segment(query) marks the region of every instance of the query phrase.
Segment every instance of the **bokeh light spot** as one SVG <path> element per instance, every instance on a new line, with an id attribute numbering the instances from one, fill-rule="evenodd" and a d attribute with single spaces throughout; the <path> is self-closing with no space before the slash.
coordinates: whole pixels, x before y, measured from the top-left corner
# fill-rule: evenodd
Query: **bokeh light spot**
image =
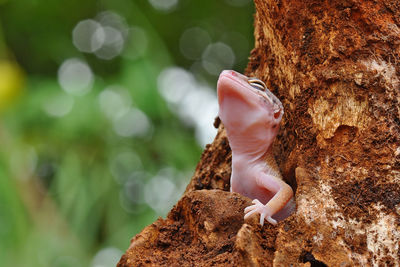
<path id="1" fill-rule="evenodd" d="M 170 103 L 179 103 L 188 91 L 192 90 L 196 85 L 196 81 L 191 73 L 181 68 L 177 67 L 170 67 L 162 71 L 158 77 L 158 89 L 161 95 Z"/>
<path id="2" fill-rule="evenodd" d="M 65 60 L 58 70 L 58 79 L 59 83 L 64 90 L 69 94 L 76 95 L 83 95 L 87 93 L 91 90 L 93 83 L 93 78 L 94 80 L 93 74 L 89 66 L 85 62 L 81 60 L 76 58 Z"/>
<path id="3" fill-rule="evenodd" d="M 212 89 L 204 86 L 199 86 L 196 90 L 192 91 L 185 96 L 181 103 L 179 109 L 179 113 L 184 120 L 189 123 L 194 124 L 195 130 L 196 138 L 202 146 L 204 146 L 212 141 L 216 134 L 216 130 L 213 125 L 213 122 L 218 113 L 218 105 L 217 100 L 215 94 Z"/>
<path id="4" fill-rule="evenodd" d="M 249 44 L 248 39 L 243 36 L 244 35 L 236 31 L 232 31 L 234 32 L 228 32 L 224 34 L 221 38 L 221 41 L 230 45 L 233 50 L 235 54 L 235 62 L 238 63 L 238 62 L 245 63 L 248 61 L 249 54 L 250 48 Z"/>
<path id="5" fill-rule="evenodd" d="M 123 253 L 122 251 L 116 248 L 112 247 L 107 247 L 109 248 L 104 248 L 98 251 L 94 257 L 91 264 L 91 267 L 105 267 L 116 266 L 121 257 Z"/>
<path id="6" fill-rule="evenodd" d="M 146 203 L 158 213 L 158 214 L 163 215 L 170 209 L 175 202 L 175 194 L 176 188 L 175 184 L 171 181 L 171 177 L 165 176 L 156 176 L 150 180 L 148 184 L 145 185 L 144 195 Z"/>
<path id="7" fill-rule="evenodd" d="M 73 30 L 72 35 L 73 39 L 73 43 L 78 50 L 82 52 L 92 53 L 101 47 L 104 42 L 104 33 L 101 35 L 100 33 L 102 29 L 101 25 L 96 21 L 91 19 L 87 19 L 79 22 Z"/>
<path id="8" fill-rule="evenodd" d="M 123 55 L 124 56 L 132 60 L 133 60 L 145 55 L 146 52 L 148 47 L 148 38 L 146 32 L 140 27 L 133 26 L 129 31 L 129 34 L 125 44 L 125 47 Z"/>
<path id="9" fill-rule="evenodd" d="M 103 26 L 108 26 L 112 27 L 116 29 L 122 33 L 125 38 L 126 33 L 127 35 L 128 28 L 127 24 L 124 18 L 120 15 L 112 11 L 105 11 L 100 13 L 96 16 L 96 20 Z"/>
<path id="10" fill-rule="evenodd" d="M 102 59 L 109 60 L 114 58 L 120 54 L 123 49 L 124 45 L 124 39 L 122 33 L 117 29 L 108 25 L 97 30 L 95 34 L 93 35 L 98 36 L 97 31 L 102 37 L 104 34 L 104 41 L 101 47 L 95 51 L 95 55 L 100 58 Z"/>
<path id="11" fill-rule="evenodd" d="M 194 60 L 201 58 L 202 53 L 206 47 L 211 43 L 211 39 L 208 33 L 204 30 L 198 27 L 193 27 L 185 30 L 180 39 L 180 51 L 186 58 Z"/>
<path id="12" fill-rule="evenodd" d="M 107 60 L 113 59 L 121 53 L 124 47 L 125 38 L 128 36 L 128 27 L 124 19 L 117 13 L 109 11 L 105 11 L 100 13 L 96 16 L 96 20 L 90 19 L 83 20 L 78 23 L 73 30 L 72 34 L 73 38 L 73 42 L 77 49 L 82 52 L 93 53 L 99 58 Z"/>
<path id="13" fill-rule="evenodd" d="M 125 137 L 143 137 L 149 134 L 151 127 L 151 123 L 146 114 L 145 114 L 140 110 L 135 108 L 131 108 L 130 110 L 120 115 L 114 119 L 113 126 L 114 131 L 120 136 Z"/>
<path id="14" fill-rule="evenodd" d="M 67 115 L 72 109 L 74 104 L 74 100 L 73 97 L 62 92 L 61 92 L 47 98 L 45 103 L 44 101 L 43 105 L 43 109 L 46 113 L 48 115 L 52 117 L 61 117 Z"/>
<path id="15" fill-rule="evenodd" d="M 143 191 L 144 189 L 144 185 L 143 181 L 147 175 L 143 172 L 135 172 L 130 175 L 129 180 L 124 184 L 124 188 L 123 189 L 126 196 L 132 203 L 143 203 L 144 201 L 144 195 Z"/>
<path id="16" fill-rule="evenodd" d="M 110 171 L 111 173 L 118 183 L 123 184 L 135 173 L 142 169 L 142 162 L 139 156 L 135 152 L 131 151 L 122 151 L 117 154 L 111 159 L 110 164 Z"/>
<path id="17" fill-rule="evenodd" d="M 131 105 L 131 96 L 128 90 L 120 86 L 114 85 L 108 87 L 102 91 L 99 95 L 99 104 L 102 111 L 109 119 L 114 119 L 119 116 L 127 112 Z"/>
<path id="18" fill-rule="evenodd" d="M 208 73 L 218 76 L 222 70 L 227 69 L 231 69 L 235 61 L 235 55 L 231 47 L 226 44 L 221 42 L 219 42 L 208 45 L 202 55 L 202 64 Z"/>
<path id="19" fill-rule="evenodd" d="M 181 68 L 175 67 L 169 67 L 161 72 L 158 78 L 158 89 L 160 93 L 168 103 L 170 108 L 173 112 L 177 113 L 181 120 L 187 124 L 195 127 L 197 140 L 199 144 L 203 146 L 212 141 L 216 133 L 216 130 L 213 126 L 214 118 L 217 116 L 218 108 L 217 98 L 214 90 L 206 86 L 199 84 L 194 77 L 193 74 Z"/>
<path id="20" fill-rule="evenodd" d="M 149 2 L 155 9 L 166 12 L 168 11 L 172 11 L 177 5 L 178 4 L 178 0 L 149 0 Z"/>

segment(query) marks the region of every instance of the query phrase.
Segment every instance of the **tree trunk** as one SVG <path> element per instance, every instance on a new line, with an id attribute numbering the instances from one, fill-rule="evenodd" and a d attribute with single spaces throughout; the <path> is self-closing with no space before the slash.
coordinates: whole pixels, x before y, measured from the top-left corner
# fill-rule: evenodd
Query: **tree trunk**
<path id="1" fill-rule="evenodd" d="M 267 225 L 260 227 L 255 219 L 243 221 L 243 208 L 249 204 L 250 200 L 237 194 L 222 191 L 229 191 L 230 164 L 231 159 L 229 146 L 222 124 L 214 142 L 206 148 L 185 194 L 165 219 L 159 219 L 136 236 L 127 252 L 121 259 L 119 266 L 135 266 L 141 264 L 168 265 L 181 265 L 286 266 L 293 265 L 317 266 L 400 266 L 400 84 L 399 80 L 400 64 L 400 3 L 394 0 L 372 1 L 353 0 L 333 1 L 255 0 L 255 44 L 246 73 L 263 79 L 269 88 L 283 103 L 285 110 L 280 133 L 274 145 L 275 154 L 284 177 L 294 190 L 297 207 L 296 213 L 275 226 Z"/>

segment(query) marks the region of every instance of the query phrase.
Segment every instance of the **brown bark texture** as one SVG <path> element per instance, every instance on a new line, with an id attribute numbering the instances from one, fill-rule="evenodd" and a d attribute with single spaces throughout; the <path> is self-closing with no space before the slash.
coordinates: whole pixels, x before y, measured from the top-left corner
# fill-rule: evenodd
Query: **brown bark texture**
<path id="1" fill-rule="evenodd" d="M 400 260 L 400 19 L 400 2 L 392 0 L 375 1 L 361 0 L 326 1 L 274 0 L 255 0 L 255 46 L 251 55 L 246 74 L 263 79 L 269 88 L 283 103 L 285 110 L 280 132 L 274 146 L 274 151 L 283 176 L 295 191 L 296 212 L 276 226 L 266 224 L 262 228 L 254 217 L 243 222 L 243 209 L 250 204 L 250 200 L 235 193 L 229 193 L 229 184 L 231 156 L 228 141 L 222 124 L 218 125 L 218 133 L 213 143 L 207 146 L 184 195 L 165 219 L 159 219 L 132 239 L 131 246 L 119 261 L 119 266 L 161 265 L 180 266 L 400 266 Z"/>

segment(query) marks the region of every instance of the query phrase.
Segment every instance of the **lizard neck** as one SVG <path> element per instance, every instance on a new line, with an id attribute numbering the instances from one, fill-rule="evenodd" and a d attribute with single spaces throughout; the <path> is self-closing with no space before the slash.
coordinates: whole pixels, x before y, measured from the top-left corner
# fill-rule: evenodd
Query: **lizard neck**
<path id="1" fill-rule="evenodd" d="M 266 133 L 260 134 L 255 131 L 253 132 L 250 130 L 243 133 L 237 130 L 233 131 L 228 131 L 227 129 L 227 134 L 232 153 L 249 160 L 259 159 L 262 158 L 269 149 L 270 148 L 275 137 L 275 135 Z"/>
<path id="2" fill-rule="evenodd" d="M 239 174 L 245 172 L 250 168 L 255 168 L 259 169 L 264 172 L 270 174 L 274 176 L 282 179 L 277 163 L 276 163 L 274 155 L 272 151 L 272 145 L 267 150 L 262 153 L 246 153 L 239 153 L 232 150 L 232 173 Z"/>

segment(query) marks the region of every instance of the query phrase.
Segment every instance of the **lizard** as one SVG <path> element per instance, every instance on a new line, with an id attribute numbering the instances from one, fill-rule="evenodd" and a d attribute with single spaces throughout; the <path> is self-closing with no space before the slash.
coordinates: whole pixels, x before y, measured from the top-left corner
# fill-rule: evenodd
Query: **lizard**
<path id="1" fill-rule="evenodd" d="M 260 214 L 260 224 L 264 226 L 264 218 L 273 225 L 287 217 L 295 210 L 295 204 L 293 198 L 293 190 L 283 179 L 276 162 L 272 150 L 272 144 L 278 132 L 280 122 L 284 113 L 283 106 L 279 99 L 267 89 L 265 83 L 256 78 L 251 78 L 231 70 L 225 70 L 220 74 L 217 84 L 217 90 L 219 109 L 218 115 L 225 128 L 227 136 L 232 152 L 232 171 L 230 179 L 230 191 L 238 193 L 252 199 L 253 205 L 246 207 L 244 211 L 244 219 L 256 214 Z"/>

